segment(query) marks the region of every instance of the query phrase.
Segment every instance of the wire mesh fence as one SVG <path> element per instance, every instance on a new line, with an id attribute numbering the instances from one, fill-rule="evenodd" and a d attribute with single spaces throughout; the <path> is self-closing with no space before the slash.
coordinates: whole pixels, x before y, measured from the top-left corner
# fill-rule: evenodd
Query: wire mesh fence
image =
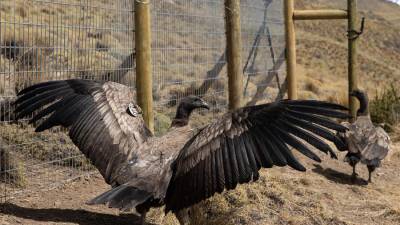
<path id="1" fill-rule="evenodd" d="M 13 107 L 12 103 L 18 91 L 27 86 L 43 81 L 62 79 L 78 78 L 108 80 L 124 83 L 132 86 L 134 78 L 132 71 L 133 36 L 133 9 L 132 2 L 127 0 L 111 1 L 76 0 L 59 0 L 55 1 L 39 0 L 1 0 L 0 5 L 1 14 L 0 29 L 0 43 L 1 47 L 0 66 L 0 89 L 1 111 L 0 140 L 0 202 L 27 192 L 35 192 L 48 189 L 92 171 L 92 167 L 72 144 L 64 130 L 60 129 L 54 129 L 48 132 L 34 133 L 33 128 L 23 121 L 15 122 L 13 116 Z"/>
<path id="2" fill-rule="evenodd" d="M 227 103 L 226 92 L 226 73 L 224 15 L 224 1 L 187 0 L 181 1 L 153 1 L 152 7 L 153 31 L 153 56 L 154 90 L 156 117 L 156 130 L 160 130 L 164 131 L 169 125 L 169 120 L 165 125 L 160 121 L 166 117 L 171 118 L 174 112 L 175 106 L 180 99 L 187 95 L 197 95 L 202 97 L 213 105 L 213 113 L 200 112 L 200 114 L 195 114 L 199 118 L 192 120 L 199 122 L 194 126 L 199 126 L 217 113 L 223 111 Z"/>
<path id="3" fill-rule="evenodd" d="M 227 98 L 226 41 L 225 32 L 224 1 L 220 0 L 209 1 L 201 0 L 187 0 L 177 1 L 171 0 L 169 1 L 152 1 L 153 57 L 154 89 L 154 97 L 156 101 L 156 130 L 165 131 L 174 112 L 174 107 L 181 98 L 191 94 L 200 96 L 212 104 L 212 113 L 201 111 L 193 121 L 199 126 L 225 111 L 228 105 Z M 275 100 L 279 91 L 285 80 L 285 48 L 283 10 L 282 1 L 264 0 L 241 0 L 241 16 L 243 49 L 242 53 L 245 88 L 244 93 L 246 101 L 250 104 Z"/>
<path id="4" fill-rule="evenodd" d="M 0 131 L 0 202 L 31 192 L 36 192 L 57 186 L 75 178 L 95 171 L 91 165 L 71 142 L 63 128 L 41 133 L 34 133 L 33 128 L 24 121 L 15 122 L 12 103 L 18 91 L 34 83 L 50 80 L 76 78 L 114 81 L 135 87 L 134 55 L 134 19 L 133 0 L 1 0 L 0 5 L 0 109 L 1 116 Z M 201 111 L 195 114 L 194 126 L 198 127 L 224 112 L 227 107 L 227 85 L 224 4 L 223 0 L 152 0 L 151 4 L 152 22 L 153 92 L 156 112 L 155 121 L 156 135 L 161 134 L 167 130 L 174 115 L 176 105 L 182 97 L 189 95 L 200 95 L 212 105 L 212 112 Z M 243 78 L 246 85 L 244 93 L 246 100 L 249 104 L 274 100 L 284 83 L 285 78 L 283 10 L 282 1 L 274 0 L 241 0 L 241 9 L 243 45 Z"/>
<path id="5" fill-rule="evenodd" d="M 245 78 L 244 94 L 247 100 L 249 105 L 262 101 L 267 102 L 273 101 L 277 98 L 282 98 L 285 90 L 285 78 L 286 74 L 285 65 L 285 38 L 284 29 L 283 6 L 283 1 L 269 0 L 258 0 L 256 1 L 241 1 L 241 16 L 243 48 L 242 56 L 243 58 L 243 71 Z"/>

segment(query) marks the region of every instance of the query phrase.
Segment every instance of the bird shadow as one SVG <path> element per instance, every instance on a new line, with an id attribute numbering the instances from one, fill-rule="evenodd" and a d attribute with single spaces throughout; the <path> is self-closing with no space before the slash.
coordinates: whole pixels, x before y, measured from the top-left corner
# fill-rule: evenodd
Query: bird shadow
<path id="1" fill-rule="evenodd" d="M 369 184 L 366 180 L 357 177 L 355 180 L 353 180 L 351 174 L 347 174 L 330 168 L 324 168 L 318 164 L 314 164 L 314 169 L 313 167 L 312 171 L 323 176 L 329 180 L 334 181 L 332 182 L 343 184 L 353 185 L 364 186 Z"/>
<path id="2" fill-rule="evenodd" d="M 20 218 L 28 219 L 40 222 L 56 222 L 73 223 L 81 225 L 91 225 L 95 224 L 102 225 L 110 225 L 114 224 L 123 225 L 133 225 L 140 224 L 140 217 L 133 214 L 128 214 L 114 215 L 95 212 L 88 211 L 80 209 L 70 209 L 48 208 L 38 209 L 34 208 L 30 208 L 24 207 L 9 203 L 0 204 L 0 214 L 8 215 L 13 216 Z"/>

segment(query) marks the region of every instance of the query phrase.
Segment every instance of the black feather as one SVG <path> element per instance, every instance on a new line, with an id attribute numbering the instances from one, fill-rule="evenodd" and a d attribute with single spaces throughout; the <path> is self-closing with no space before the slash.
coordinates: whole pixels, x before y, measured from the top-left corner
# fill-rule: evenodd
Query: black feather
<path id="1" fill-rule="evenodd" d="M 332 142 L 337 146 L 339 150 L 345 148 L 346 144 L 334 133 L 322 127 L 306 121 L 287 115 L 287 117 L 286 117 L 288 121 L 289 122 L 302 128 L 312 132 Z"/>
<path id="2" fill-rule="evenodd" d="M 205 161 L 203 160 L 201 160 L 198 165 L 199 165 L 198 170 L 199 168 L 200 174 L 198 174 L 198 190 L 197 192 L 192 194 L 190 193 L 185 193 L 189 196 L 187 197 L 191 200 L 194 199 L 194 202 L 198 202 L 204 195 L 206 187 L 205 176 L 205 172 L 204 174 L 205 168 Z M 193 198 L 192 196 L 193 194 Z"/>
<path id="3" fill-rule="evenodd" d="M 53 97 L 53 99 L 59 98 L 63 98 L 65 92 L 73 94 L 73 91 L 67 87 L 63 87 L 56 89 L 49 90 L 44 92 L 34 92 L 35 95 L 32 97 L 23 101 L 18 101 L 21 99 L 26 95 L 21 96 L 21 98 L 18 98 L 16 102 L 18 102 L 16 109 L 18 111 L 20 111 L 25 108 L 37 103 L 39 108 L 40 107 L 45 105 L 52 101 L 46 102 L 43 104 L 38 104 L 46 99 Z"/>
<path id="4" fill-rule="evenodd" d="M 324 152 L 325 153 L 330 153 L 332 157 L 336 157 L 335 153 L 333 151 L 328 144 L 327 144 L 312 134 L 293 125 L 285 121 L 281 120 L 277 123 L 279 123 L 279 127 L 288 132 L 302 139 L 310 144 L 316 148 Z"/>
<path id="5" fill-rule="evenodd" d="M 287 165 L 287 163 L 286 159 L 283 155 L 279 148 L 276 146 L 272 140 L 276 136 L 271 136 L 267 135 L 267 129 L 262 127 L 260 127 L 260 133 L 262 133 L 264 134 L 262 138 L 263 138 L 265 146 L 267 146 L 268 152 L 271 158 L 274 163 L 274 165 L 282 167 Z"/>
<path id="6" fill-rule="evenodd" d="M 52 113 L 64 104 L 63 101 L 64 100 L 58 100 L 49 106 L 35 114 L 29 122 L 31 124 L 35 123 L 36 122 L 46 116 Z"/>
<path id="7" fill-rule="evenodd" d="M 62 101 L 65 102 L 63 107 L 59 108 L 53 115 L 55 115 L 56 116 L 54 120 L 54 125 L 61 125 L 65 127 L 69 127 L 77 118 L 79 114 L 80 113 L 76 112 L 78 108 L 85 107 L 81 102 L 82 98 L 81 97 L 76 95 L 67 101 L 68 100 Z"/>
<path id="8" fill-rule="evenodd" d="M 212 187 L 211 192 L 214 193 L 216 192 L 218 184 L 218 168 L 216 162 L 217 164 L 216 154 L 218 154 L 214 151 L 213 150 L 209 159 L 211 162 L 211 169 L 212 183 Z"/>
<path id="9" fill-rule="evenodd" d="M 349 109 L 346 107 L 341 105 L 323 101 L 313 100 L 283 100 L 282 103 L 289 105 L 294 105 L 315 107 L 320 108 L 320 107 L 325 108 L 333 109 L 338 110 L 348 111 Z"/>
<path id="10" fill-rule="evenodd" d="M 309 106 L 301 105 L 288 105 L 288 108 L 294 111 L 308 113 L 324 116 L 335 118 L 344 119 L 348 119 L 352 117 L 349 114 L 338 111 L 332 110 L 325 108 L 321 108 Z"/>
<path id="11" fill-rule="evenodd" d="M 234 185 L 233 177 L 234 175 L 233 169 L 231 167 L 231 163 L 229 154 L 228 145 L 226 140 L 227 138 L 223 136 L 222 138 L 221 136 L 221 146 L 222 152 L 225 177 L 225 179 L 226 185 L 228 189 L 232 189 Z"/>
<path id="12" fill-rule="evenodd" d="M 234 144 L 232 139 L 228 137 L 227 136 L 226 140 L 229 153 L 228 152 L 229 158 L 229 162 L 231 166 L 232 172 L 232 176 L 233 188 L 235 188 L 237 183 L 239 182 L 240 175 L 238 161 Z"/>
<path id="13" fill-rule="evenodd" d="M 240 139 L 242 145 L 244 145 L 244 147 L 243 147 L 246 151 L 245 153 L 248 157 L 249 162 L 251 170 L 249 171 L 251 172 L 258 171 L 260 168 L 260 163 L 257 163 L 255 153 L 254 155 L 255 150 L 254 147 L 249 139 L 247 131 L 242 134 L 242 136 Z"/>
<path id="14" fill-rule="evenodd" d="M 252 133 L 253 138 L 254 142 L 253 143 L 255 144 L 256 148 L 259 153 L 263 168 L 269 168 L 273 167 L 274 163 L 270 154 L 269 151 L 270 146 L 267 146 L 265 145 L 261 135 L 260 131 L 259 131 L 255 129 L 254 130 Z"/>
<path id="15" fill-rule="evenodd" d="M 299 151 L 301 153 L 311 159 L 312 159 L 317 162 L 321 162 L 321 160 L 316 154 L 311 151 L 303 144 L 294 137 L 286 132 L 275 126 L 274 129 L 276 130 L 274 130 L 280 137 L 283 140 L 288 144 Z"/>
<path id="16" fill-rule="evenodd" d="M 225 175 L 224 162 L 225 164 L 223 157 L 223 147 L 221 143 L 221 149 L 217 151 L 216 152 L 216 159 L 218 175 L 217 179 L 218 181 L 217 190 L 215 190 L 219 193 L 221 193 L 224 189 L 224 187 L 226 183 L 225 179 Z"/>
<path id="17" fill-rule="evenodd" d="M 271 132 L 267 130 L 268 131 L 266 131 L 269 136 L 273 136 L 276 138 L 271 138 L 271 140 L 275 146 L 281 150 L 282 150 L 283 154 L 285 157 L 288 164 L 288 165 L 297 170 L 302 171 L 306 171 L 306 169 L 294 156 L 285 143 L 284 140 L 281 139 L 279 135 L 275 135 Z"/>
<path id="18" fill-rule="evenodd" d="M 53 92 L 56 88 L 56 90 L 62 89 L 66 89 L 65 84 L 66 83 L 58 83 L 48 86 L 40 87 L 32 90 L 22 95 L 19 95 L 18 99 L 15 102 L 17 105 L 40 94 L 45 93 Z"/>
<path id="19" fill-rule="evenodd" d="M 233 140 L 235 148 L 237 159 L 239 165 L 240 177 L 239 183 L 248 182 L 250 179 L 251 174 L 250 167 L 247 156 L 245 153 L 244 144 L 243 146 L 240 142 L 240 138 L 239 137 L 235 137 Z"/>
<path id="20" fill-rule="evenodd" d="M 61 118 L 59 112 L 65 109 L 69 102 L 73 101 L 76 97 L 77 96 L 71 95 L 61 100 L 60 107 L 48 118 L 43 121 L 35 130 L 35 132 L 40 132 L 58 125 L 60 125 L 59 122 L 64 118 Z"/>
<path id="21" fill-rule="evenodd" d="M 64 81 L 47 81 L 49 82 L 45 82 L 33 85 L 24 89 L 20 91 L 17 95 L 20 96 L 27 93 L 39 88 L 48 87 L 58 85 L 63 84 L 61 85 L 66 85 L 66 82 Z"/>
<path id="22" fill-rule="evenodd" d="M 63 126 L 66 127 L 72 126 L 71 125 L 76 122 L 80 115 L 82 111 L 86 110 L 88 105 L 92 100 L 91 98 L 87 96 L 83 97 L 79 96 L 80 97 L 75 100 L 77 101 L 72 101 L 68 103 L 69 107 L 59 116 L 64 119 L 59 123 Z"/>
<path id="23" fill-rule="evenodd" d="M 88 104 L 87 108 L 85 112 L 81 113 L 75 124 L 72 127 L 69 132 L 69 136 L 70 135 L 72 139 L 77 140 L 82 140 L 83 135 L 84 135 L 82 131 L 86 129 L 86 124 L 90 124 L 89 123 L 88 119 L 90 118 L 90 114 L 91 116 L 97 108 L 95 104 Z M 79 144 L 82 142 L 78 141 L 77 143 Z M 82 145 L 77 145 L 80 146 Z"/>
<path id="24" fill-rule="evenodd" d="M 37 97 L 30 99 L 26 101 L 20 105 L 19 104 L 16 109 L 17 117 L 15 118 L 19 119 L 24 117 L 32 113 L 36 110 L 37 110 L 41 107 L 54 101 L 62 97 L 65 98 L 71 97 L 73 94 L 72 90 L 66 89 L 62 90 L 62 91 L 51 94 L 53 95 L 40 96 L 44 98 L 37 98 Z"/>
<path id="25" fill-rule="evenodd" d="M 326 118 L 319 116 L 305 113 L 289 110 L 289 114 L 297 118 L 312 122 L 320 125 L 327 128 L 341 132 L 346 132 L 347 128 L 344 126 L 327 118 Z"/>

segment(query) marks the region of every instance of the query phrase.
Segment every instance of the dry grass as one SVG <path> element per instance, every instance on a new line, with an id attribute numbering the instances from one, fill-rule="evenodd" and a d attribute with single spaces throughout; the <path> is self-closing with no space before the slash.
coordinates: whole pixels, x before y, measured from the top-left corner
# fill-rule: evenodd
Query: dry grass
<path id="1" fill-rule="evenodd" d="M 39 133 L 35 133 L 33 128 L 31 126 L 27 126 L 23 124 L 13 124 L 9 125 L 0 125 L 0 133 L 3 141 L 3 145 L 11 149 L 16 154 L 23 156 L 23 160 L 37 160 L 44 161 L 61 160 L 61 162 L 56 161 L 58 165 L 62 165 L 69 166 L 74 165 L 74 167 L 90 167 L 90 162 L 80 157 L 70 157 L 72 156 L 81 154 L 69 138 L 66 132 L 54 129 L 52 130 Z"/>
<path id="2" fill-rule="evenodd" d="M 341 99 L 342 93 L 347 92 L 347 54 L 346 25 L 345 21 L 297 21 L 296 26 L 298 37 L 298 59 L 299 69 L 298 73 L 300 82 L 303 87 L 308 87 L 307 83 L 312 83 L 317 85 L 321 91 L 318 97 L 324 99 Z M 392 22 L 393 15 L 400 15 L 400 7 L 380 0 L 366 0 L 360 2 L 361 14 L 366 17 L 366 26 L 365 33 L 359 38 L 359 49 L 360 87 L 368 91 L 371 97 L 375 95 L 377 89 L 381 91 L 385 90 L 390 84 L 395 84 L 400 85 L 400 67 L 398 62 L 400 58 L 400 48 L 398 36 L 400 29 L 398 23 Z M 345 1 L 334 1 L 320 0 L 314 1 L 306 0 L 296 1 L 296 8 L 300 9 L 321 8 L 346 8 Z M 304 91 L 310 91 L 305 88 Z"/>
<path id="3" fill-rule="evenodd" d="M 7 0 L 0 5 L 1 29 L 0 42 L 1 46 L 10 46 L 10 43 L 17 43 L 18 47 L 13 49 L 5 47 L 1 49 L 0 71 L 10 71 L 8 75 L 1 79 L 1 95 L 13 95 L 22 88 L 40 81 L 81 77 L 92 78 L 96 76 L 102 76 L 105 71 L 117 67 L 122 57 L 129 54 L 124 44 L 131 39 L 128 32 L 112 32 L 100 30 L 96 35 L 97 29 L 78 29 L 79 27 L 92 26 L 99 26 L 100 20 L 104 27 L 111 27 L 113 11 L 108 13 L 104 10 L 86 10 L 87 15 L 82 15 L 80 7 L 72 6 L 73 0 L 67 1 L 71 6 L 66 6 L 62 4 L 48 4 L 31 1 L 17 0 L 13 1 Z M 6 52 L 13 53 L 13 60 L 7 60 Z M 13 25 L 13 23 L 21 24 L 25 25 Z M 34 26 L 41 23 L 43 26 Z M 36 24 L 31 26 L 29 23 Z"/>
<path id="4" fill-rule="evenodd" d="M 397 125 L 393 126 L 392 127 L 392 131 L 393 129 L 392 136 L 392 141 L 395 142 L 400 142 L 400 124 Z"/>
<path id="5" fill-rule="evenodd" d="M 350 180 L 351 168 L 340 160 L 330 160 L 328 156 L 322 155 L 323 163 L 318 165 L 300 156 L 300 160 L 309 169 L 304 174 L 289 168 L 282 168 L 262 169 L 259 181 L 249 184 L 239 185 L 234 191 L 230 191 L 219 194 L 197 206 L 198 212 L 193 218 L 195 225 L 218 225 L 222 224 L 231 225 L 241 224 L 264 225 L 280 225 L 284 224 L 299 225 L 374 225 L 378 224 L 387 225 L 397 225 L 400 218 L 400 191 L 398 187 L 400 183 L 400 175 L 397 166 L 400 161 L 400 146 L 398 142 L 393 147 L 394 154 L 390 161 L 385 161 L 382 167 L 378 169 L 374 175 L 372 184 L 365 185 L 367 174 L 367 170 L 363 165 L 356 168 L 361 178 L 353 185 Z M 22 224 L 43 225 L 70 223 L 75 224 L 93 224 L 106 225 L 111 224 L 109 215 L 115 215 L 114 220 L 121 224 L 132 224 L 134 217 L 123 214 L 118 215 L 118 211 L 102 206 L 90 206 L 83 204 L 88 200 L 109 189 L 99 174 L 88 180 L 82 179 L 55 190 L 47 192 L 43 194 L 39 193 L 12 202 L 16 204 L 7 210 L 8 205 L 0 214 L 10 225 Z M 178 225 L 177 221 L 172 214 L 163 215 L 163 209 L 152 209 L 148 215 L 151 224 Z M 77 218 L 71 218 L 70 212 Z M 19 214 L 17 210 L 23 210 Z M 338 157 L 343 158 L 343 154 Z"/>
<path id="6" fill-rule="evenodd" d="M 0 156 L 0 181 L 4 183 L 10 184 L 15 187 L 19 188 L 23 188 L 26 187 L 27 181 L 27 179 L 25 175 L 25 170 L 23 161 L 17 156 L 17 153 L 13 152 L 12 153 L 12 149 L 5 149 L 5 146 L 3 142 L 1 143 Z"/>
<path id="7" fill-rule="evenodd" d="M 384 123 L 388 131 L 393 131 L 393 127 L 400 123 L 400 93 L 393 84 L 389 89 L 383 91 L 382 93 L 378 93 L 375 97 L 370 103 L 370 112 L 372 121 L 376 123 Z"/>

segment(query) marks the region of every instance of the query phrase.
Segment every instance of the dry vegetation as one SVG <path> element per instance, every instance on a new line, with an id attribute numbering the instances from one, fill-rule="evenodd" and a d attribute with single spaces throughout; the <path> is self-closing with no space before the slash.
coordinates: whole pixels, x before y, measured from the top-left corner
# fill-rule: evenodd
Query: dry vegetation
<path id="1" fill-rule="evenodd" d="M 347 76 L 347 58 L 346 21 L 299 21 L 295 23 L 298 34 L 298 57 L 300 80 L 302 87 L 318 86 L 322 93 L 311 91 L 304 91 L 302 96 L 309 97 L 310 93 L 315 97 L 333 100 L 338 99 L 338 103 L 345 103 L 342 99 L 346 97 L 342 94 L 347 88 L 346 78 Z M 359 57 L 360 79 L 360 87 L 368 91 L 372 98 L 378 91 L 382 91 L 387 88 L 391 84 L 398 87 L 400 84 L 400 65 L 398 62 L 400 58 L 400 39 L 397 37 L 400 32 L 400 28 L 397 23 L 393 22 L 393 18 L 398 18 L 400 14 L 399 6 L 382 0 L 364 0 L 359 3 L 361 10 L 361 16 L 366 16 L 366 27 L 365 32 L 359 39 Z M 305 0 L 300 1 L 296 1 L 296 8 L 302 9 L 323 8 L 346 8 L 346 1 L 333 1 L 319 0 L 315 1 Z"/>
<path id="2" fill-rule="evenodd" d="M 385 125 L 386 130 L 393 132 L 396 132 L 395 128 L 397 124 L 400 124 L 400 94 L 398 90 L 392 85 L 389 89 L 385 90 L 381 93 L 377 94 L 371 102 L 370 111 L 371 115 L 371 119 L 376 123 L 380 123 Z"/>
<path id="3" fill-rule="evenodd" d="M 360 179 L 353 185 L 350 180 L 351 168 L 344 166 L 342 161 L 329 160 L 327 156 L 322 156 L 325 162 L 317 166 L 305 158 L 299 157 L 309 170 L 305 173 L 300 173 L 288 168 L 275 168 L 263 171 L 259 181 L 248 185 L 241 185 L 236 190 L 217 195 L 212 199 L 200 205 L 201 214 L 196 216 L 195 225 L 218 225 L 223 224 L 230 225 L 243 224 L 276 225 L 282 224 L 303 225 L 374 225 L 378 224 L 387 225 L 398 225 L 400 220 L 400 204 L 398 200 L 400 195 L 400 175 L 397 166 L 400 161 L 400 145 L 395 145 L 395 152 L 389 160 L 384 162 L 383 167 L 378 169 L 372 184 L 366 185 L 365 179 Z M 83 204 L 109 188 L 99 175 L 90 178 L 83 178 L 52 191 L 48 191 L 45 197 L 39 193 L 34 193 L 22 198 L 16 199 L 0 208 L 0 221 L 8 225 L 24 224 L 35 225 L 76 224 L 93 225 L 91 224 L 108 225 L 112 224 L 127 225 L 136 224 L 137 216 L 121 213 L 116 210 L 101 206 L 90 206 Z M 150 224 L 179 225 L 176 220 L 171 214 L 163 217 L 161 208 L 149 213 Z M 358 172 L 362 178 L 367 178 L 367 169 L 360 165 Z"/>
<path id="4" fill-rule="evenodd" d="M 378 171 L 373 184 L 366 186 L 363 179 L 353 186 L 349 181 L 350 168 L 340 160 L 332 161 L 327 158 L 321 166 L 303 159 L 310 171 L 299 173 L 287 168 L 276 168 L 263 171 L 259 182 L 241 186 L 236 190 L 219 195 L 199 205 L 201 214 L 195 216 L 195 224 L 314 224 L 371 224 L 400 224 L 400 173 L 397 168 L 400 161 L 400 144 L 393 145 L 392 157 Z M 122 32 L 101 32 L 95 29 L 78 32 L 74 29 L 59 30 L 45 35 L 39 30 L 21 27 L 10 32 L 0 32 L 1 44 L 12 41 L 23 47 L 23 52 L 15 52 L 17 56 L 15 62 L 9 59 L 11 53 L 1 53 L 0 58 L 0 72 L 11 71 L 0 79 L 0 92 L 2 96 L 13 96 L 21 87 L 20 80 L 34 82 L 39 80 L 79 77 L 102 76 L 102 71 L 117 67 L 123 57 L 129 54 L 124 48 L 131 34 Z M 347 105 L 346 85 L 347 67 L 346 21 L 298 21 L 296 25 L 298 36 L 298 71 L 300 83 L 300 94 L 301 98 L 324 99 Z M 359 40 L 360 83 L 374 101 L 373 114 L 380 118 L 377 122 L 387 122 L 389 117 L 383 115 L 386 108 L 385 91 L 391 84 L 396 92 L 400 84 L 400 7 L 380 0 L 361 0 L 360 4 L 361 14 L 367 18 L 366 30 Z M 119 212 L 102 207 L 85 206 L 84 202 L 108 189 L 100 177 L 96 176 L 90 179 L 82 179 L 45 194 L 37 193 L 13 200 L 15 204 L 7 205 L 0 210 L 0 224 L 102 224 L 131 224 L 132 215 L 115 216 Z M 206 41 L 201 35 L 189 37 L 190 32 L 172 32 L 168 37 L 154 42 L 157 47 L 201 47 L 206 43 L 211 46 L 219 46 L 212 53 L 201 51 L 187 52 L 176 51 L 166 59 L 160 50 L 154 53 L 155 73 L 155 98 L 158 103 L 156 118 L 158 133 L 165 132 L 174 113 L 174 107 L 166 107 L 171 97 L 178 96 L 188 87 L 201 84 L 196 79 L 204 76 L 223 51 L 223 36 Z M 6 175 L 16 177 L 13 189 L 36 184 L 25 177 L 20 161 L 22 156 L 39 161 L 55 158 L 60 159 L 77 151 L 72 145 L 64 132 L 45 132 L 37 135 L 29 128 L 14 125 L 0 125 L 1 141 L 12 147 L 13 155 L 9 155 L 10 149 L 0 151 L 0 159 L 7 159 L 9 166 L 21 172 Z M 32 19 L 50 24 L 53 18 L 63 19 L 65 24 L 74 25 L 82 24 L 82 16 L 74 8 L 66 8 L 61 5 L 45 5 L 23 0 L 5 0 L 0 2 L 0 16 L 2 21 L 11 18 L 13 5 L 17 5 L 15 20 L 20 22 Z M 221 112 L 226 103 L 224 94 L 211 94 L 225 88 L 226 80 L 222 77 L 205 99 L 214 103 L 213 113 L 201 112 L 195 115 L 195 125 L 199 126 Z M 296 7 L 300 9 L 319 8 L 345 8 L 345 1 L 312 0 L 296 0 Z M 103 26 L 109 26 L 116 16 L 103 10 L 87 12 L 86 24 L 92 24 L 104 20 Z M 170 17 L 158 21 L 158 27 L 168 26 L 172 30 L 184 30 L 195 25 L 185 17 L 178 23 Z M 176 225 L 177 221 L 170 215 L 163 217 L 160 210 L 154 210 L 150 213 L 151 220 L 157 224 Z M 67 157 L 65 161 L 57 162 L 57 166 L 88 165 L 82 158 Z M 393 142 L 400 142 L 400 125 L 390 121 Z M 170 0 L 161 4 L 168 10 L 184 11 L 185 7 Z M 195 28 L 203 30 L 212 26 L 205 21 L 197 21 Z M 249 86 L 250 94 L 254 92 L 259 78 L 254 78 Z M 68 47 L 62 51 L 52 48 L 61 43 Z M 360 167 L 360 176 L 366 177 L 366 169 Z M 166 81 L 178 83 L 183 81 L 183 85 L 172 85 Z M 397 97 L 397 106 L 393 108 L 397 116 L 399 111 Z M 200 13 L 209 13 L 205 8 L 199 8 Z M 274 85 L 268 93 L 277 93 Z M 27 69 L 36 73 L 24 73 Z M 224 26 L 218 23 L 212 27 Z M 47 73 L 48 69 L 57 72 Z M 0 166 L 0 173 L 5 169 Z M 0 160 L 0 165 L 6 164 Z"/>

